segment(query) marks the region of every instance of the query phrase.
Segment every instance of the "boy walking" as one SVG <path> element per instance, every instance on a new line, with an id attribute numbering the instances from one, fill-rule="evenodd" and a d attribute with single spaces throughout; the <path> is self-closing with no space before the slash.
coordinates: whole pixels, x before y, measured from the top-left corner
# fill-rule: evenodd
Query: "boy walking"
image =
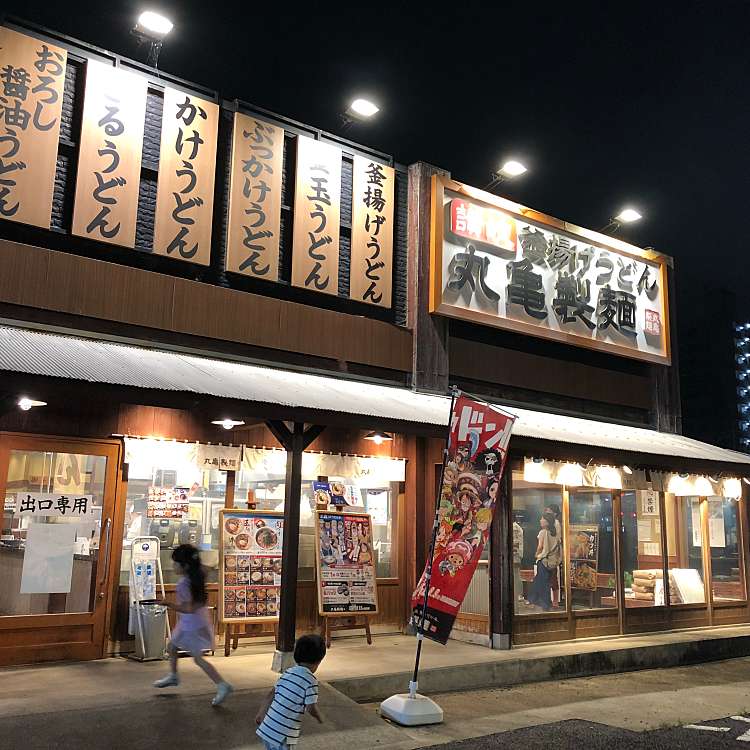
<path id="1" fill-rule="evenodd" d="M 299 739 L 302 716 L 306 711 L 320 723 L 323 721 L 317 707 L 318 693 L 318 682 L 314 675 L 326 653 L 325 641 L 319 635 L 304 635 L 297 640 L 294 652 L 295 665 L 282 674 L 262 705 L 256 717 L 257 733 L 267 750 L 281 750 L 286 747 L 296 745 Z"/>

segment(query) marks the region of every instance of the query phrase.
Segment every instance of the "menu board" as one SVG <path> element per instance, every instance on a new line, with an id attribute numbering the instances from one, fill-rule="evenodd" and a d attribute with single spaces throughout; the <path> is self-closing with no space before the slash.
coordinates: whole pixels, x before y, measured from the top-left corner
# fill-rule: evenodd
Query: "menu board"
<path id="1" fill-rule="evenodd" d="M 326 615 L 378 612 L 376 578 L 372 539 L 372 521 L 369 514 L 319 511 L 316 515 L 316 532 L 319 614 Z"/>
<path id="2" fill-rule="evenodd" d="M 222 623 L 237 623 L 274 621 L 278 619 L 280 594 L 283 533 L 283 513 L 265 511 L 222 509 L 219 514 L 221 534 L 220 555 L 220 591 L 221 613 L 220 618 Z"/>
<path id="3" fill-rule="evenodd" d="M 180 488 L 166 489 L 152 486 L 148 488 L 147 505 L 147 517 L 155 519 L 181 519 L 189 515 L 189 488 Z"/>
<path id="4" fill-rule="evenodd" d="M 597 587 L 598 559 L 599 545 L 599 526 L 592 526 L 570 525 L 569 530 L 570 570 L 571 588 L 595 591 Z"/>

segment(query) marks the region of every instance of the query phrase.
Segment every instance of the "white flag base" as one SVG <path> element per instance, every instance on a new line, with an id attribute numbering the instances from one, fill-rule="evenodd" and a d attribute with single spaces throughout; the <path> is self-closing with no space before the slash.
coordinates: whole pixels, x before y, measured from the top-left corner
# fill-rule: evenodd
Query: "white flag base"
<path id="1" fill-rule="evenodd" d="M 409 694 L 399 694 L 391 696 L 380 704 L 380 711 L 381 715 L 403 726 L 416 726 L 443 723 L 443 711 L 436 702 L 425 696 L 415 693 L 413 696 Z"/>

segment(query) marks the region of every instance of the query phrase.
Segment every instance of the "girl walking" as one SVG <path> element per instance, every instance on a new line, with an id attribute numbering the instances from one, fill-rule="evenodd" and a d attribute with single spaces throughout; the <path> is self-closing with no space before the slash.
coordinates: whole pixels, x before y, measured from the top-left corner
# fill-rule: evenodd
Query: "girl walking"
<path id="1" fill-rule="evenodd" d="M 168 647 L 170 666 L 170 673 L 154 683 L 154 687 L 163 688 L 180 685 L 177 670 L 177 655 L 180 650 L 190 653 L 196 663 L 217 686 L 217 692 L 212 701 L 213 706 L 219 706 L 233 690 L 232 686 L 222 678 L 218 672 L 203 656 L 203 651 L 214 649 L 214 636 L 213 627 L 206 604 L 207 598 L 205 575 L 198 550 L 190 544 L 183 544 L 174 549 L 172 556 L 176 572 L 181 576 L 176 588 L 177 604 L 161 603 L 181 614 L 178 623 L 173 633 Z"/>

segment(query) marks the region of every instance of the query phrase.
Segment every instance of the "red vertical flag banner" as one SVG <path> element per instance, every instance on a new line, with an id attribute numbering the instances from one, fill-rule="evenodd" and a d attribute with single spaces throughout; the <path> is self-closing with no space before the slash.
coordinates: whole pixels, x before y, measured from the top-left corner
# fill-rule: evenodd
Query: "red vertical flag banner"
<path id="1" fill-rule="evenodd" d="M 476 401 L 462 394 L 455 399 L 451 417 L 450 430 L 437 515 L 438 530 L 433 557 L 427 564 L 431 572 L 423 635 L 442 644 L 446 643 L 488 538 L 515 417 L 499 411 L 491 405 Z M 423 612 L 427 575 L 427 567 L 412 597 L 413 623 L 419 628 Z"/>

